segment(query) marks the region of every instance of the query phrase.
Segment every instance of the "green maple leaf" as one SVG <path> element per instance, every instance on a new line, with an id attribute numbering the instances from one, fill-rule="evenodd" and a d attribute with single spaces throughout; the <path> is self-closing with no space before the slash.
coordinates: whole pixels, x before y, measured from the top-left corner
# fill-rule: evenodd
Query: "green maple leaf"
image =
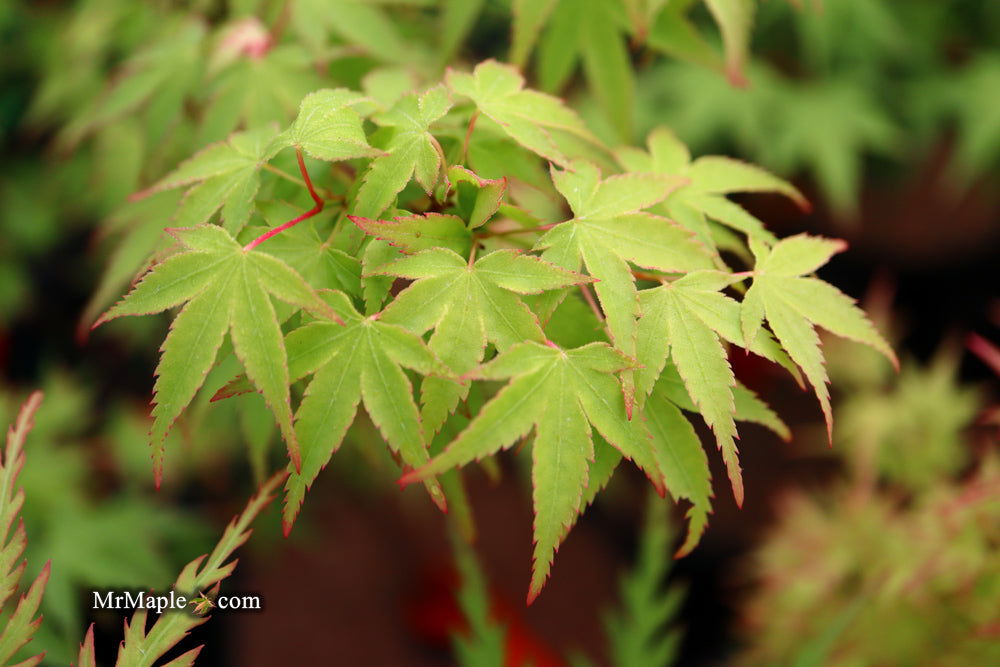
<path id="1" fill-rule="evenodd" d="M 324 89 L 310 94 L 302 100 L 297 117 L 291 126 L 277 137 L 269 149 L 272 155 L 287 147 L 293 147 L 315 158 L 327 161 L 337 161 L 363 157 L 373 157 L 381 153 L 369 145 L 363 129 L 361 111 L 367 110 L 368 100 L 360 94 L 346 89 Z"/>
<path id="2" fill-rule="evenodd" d="M 225 141 L 211 145 L 184 162 L 143 194 L 184 187 L 188 189 L 172 221 L 183 227 L 198 225 L 207 222 L 221 207 L 223 224 L 230 233 L 235 235 L 245 225 L 253 210 L 254 200 L 260 186 L 259 168 L 273 155 L 270 145 L 276 131 L 267 128 L 233 134 Z"/>
<path id="3" fill-rule="evenodd" d="M 421 335 L 433 327 L 434 333 L 429 340 L 429 348 L 458 375 L 469 373 L 482 361 L 487 342 L 493 343 L 501 351 L 525 340 L 543 342 L 545 337 L 536 317 L 520 299 L 518 294 L 533 294 L 587 282 L 589 278 L 513 250 L 500 250 L 485 255 L 471 265 L 464 258 L 448 249 L 436 248 L 407 257 L 373 271 L 378 274 L 414 280 L 384 311 L 382 321 L 399 324 Z M 438 430 L 460 401 L 468 394 L 469 386 L 446 378 L 434 377 L 424 380 L 421 398 L 424 426 L 428 437 Z"/>
<path id="4" fill-rule="evenodd" d="M 996 164 L 1000 148 L 1000 113 L 991 102 L 1000 83 L 1000 56 L 995 52 L 982 52 L 959 70 L 922 84 L 912 101 L 914 108 L 939 120 L 955 120 L 957 138 L 955 155 L 957 176 L 967 182 Z"/>
<path id="5" fill-rule="evenodd" d="M 745 85 L 746 81 L 743 75 L 743 69 L 746 60 L 756 3 L 752 0 L 704 0 L 722 34 L 726 57 L 726 69 L 729 80 L 735 85 Z"/>
<path id="6" fill-rule="evenodd" d="M 880 352 L 898 367 L 898 363 L 891 348 L 852 299 L 831 285 L 814 277 L 805 277 L 829 261 L 832 255 L 845 249 L 844 242 L 800 234 L 783 240 L 772 248 L 751 241 L 751 246 L 757 261 L 753 274 L 753 282 L 744 297 L 741 310 L 741 327 L 746 346 L 754 345 L 765 317 L 778 341 L 802 371 L 815 391 L 826 420 L 828 433 L 832 440 L 832 417 L 827 386 L 828 380 L 819 339 L 814 329 L 817 325 L 834 334 L 869 346 Z"/>
<path id="7" fill-rule="evenodd" d="M 675 500 L 686 499 L 692 504 L 686 515 L 689 521 L 687 538 L 677 553 L 678 557 L 688 554 L 697 544 L 706 529 L 711 508 L 712 489 L 707 457 L 695 430 L 668 393 L 666 383 L 662 380 L 657 382 L 645 403 L 643 413 L 644 427 L 650 435 L 657 462 L 663 474 L 666 487 Z"/>
<path id="8" fill-rule="evenodd" d="M 378 2 L 367 0 L 298 0 L 290 7 L 290 25 L 314 55 L 328 57 L 330 34 L 334 35 L 346 43 L 360 48 L 372 57 L 378 60 L 410 65 L 423 59 L 424 54 L 416 52 L 417 47 L 412 40 L 406 39 Z"/>
<path id="9" fill-rule="evenodd" d="M 556 140 L 558 133 L 566 133 L 596 143 L 596 139 L 591 135 L 578 115 L 553 96 L 524 88 L 524 79 L 516 68 L 489 60 L 479 64 L 471 75 L 449 70 L 446 76 L 447 84 L 453 93 L 472 99 L 479 111 L 492 120 L 520 145 L 557 164 L 568 165 L 568 160 Z"/>
<path id="10" fill-rule="evenodd" d="M 781 173 L 791 173 L 798 168 L 808 168 L 837 214 L 850 214 L 856 209 L 862 166 L 862 157 L 868 152 L 891 154 L 900 136 L 895 126 L 868 90 L 847 79 L 829 81 L 807 84 L 784 82 L 777 86 L 762 135 L 770 138 L 759 146 L 761 160 Z M 822 127 L 824 132 L 816 132 L 816 127 Z"/>
<path id="11" fill-rule="evenodd" d="M 460 165 L 454 165 L 447 170 L 448 190 L 455 192 L 455 207 L 460 217 L 468 220 L 468 228 L 474 229 L 487 223 L 494 214 L 500 209 L 507 186 L 507 177 L 496 179 L 485 179 Z"/>
<path id="12" fill-rule="evenodd" d="M 350 220 L 367 233 L 407 253 L 413 253 L 434 248 L 446 248 L 463 255 L 468 254 L 471 248 L 472 236 L 464 221 L 453 215 L 431 213 L 424 215 L 401 216 L 390 220 L 375 220 L 357 216 L 349 216 Z"/>
<path id="13" fill-rule="evenodd" d="M 663 483 L 650 443 L 636 436 L 638 432 L 627 419 L 624 403 L 613 374 L 633 365 L 632 361 L 603 342 L 564 351 L 553 344 L 526 342 L 515 345 L 475 372 L 474 377 L 493 380 L 511 378 L 511 382 L 486 404 L 466 429 L 440 454 L 423 467 L 403 477 L 403 483 L 424 479 L 508 448 L 535 428 L 532 458 L 535 545 L 533 573 L 528 596 L 529 603 L 536 598 L 549 574 L 554 553 L 581 509 L 581 501 L 588 484 L 588 463 L 595 458 L 591 427 L 645 472 L 659 490 Z"/>
<path id="14" fill-rule="evenodd" d="M 306 220 L 274 236 L 260 246 L 260 250 L 273 255 L 296 269 L 308 283 L 319 288 L 336 289 L 354 296 L 361 296 L 361 263 L 357 258 L 334 246 L 329 233 L 329 221 L 321 215 Z M 284 202 L 262 202 L 259 207 L 265 219 L 274 227 L 303 213 L 301 209 Z M 255 237 L 267 231 L 265 227 L 252 228 Z"/>
<path id="15" fill-rule="evenodd" d="M 374 116 L 373 120 L 380 126 L 395 129 L 385 148 L 385 154 L 374 159 L 364 177 L 355 201 L 354 212 L 361 217 L 380 216 L 391 204 L 413 176 L 428 195 L 432 192 L 438 181 L 443 162 L 442 149 L 429 130 L 430 126 L 445 115 L 451 107 L 447 89 L 439 84 L 419 97 L 413 94 L 405 95 L 389 110 Z"/>
<path id="16" fill-rule="evenodd" d="M 300 459 L 298 443 L 292 423 L 289 387 L 290 381 L 282 335 L 269 294 L 281 300 L 317 314 L 332 316 L 331 310 L 293 269 L 274 257 L 258 252 L 247 252 L 220 227 L 202 226 L 169 230 L 186 249 L 156 265 L 120 302 L 107 311 L 93 326 L 121 316 L 152 314 L 185 304 L 173 322 L 161 349 L 154 392 L 153 423 L 150 435 L 157 482 L 162 474 L 163 444 L 173 424 L 202 385 L 228 330 L 236 353 L 250 380 L 265 398 L 285 438 L 292 463 L 297 469 Z"/>
<path id="17" fill-rule="evenodd" d="M 671 272 L 712 268 L 712 258 L 688 231 L 667 219 L 640 211 L 661 201 L 683 182 L 677 178 L 651 174 L 625 174 L 601 180 L 599 170 L 590 163 L 573 162 L 573 170 L 552 171 L 553 183 L 572 208 L 574 217 L 548 231 L 536 244 L 536 249 L 545 249 L 542 258 L 576 272 L 582 264 L 596 281 L 595 291 L 606 318 L 609 334 L 616 347 L 630 357 L 635 357 L 639 300 L 629 262 L 645 268 Z M 627 405 L 631 409 L 634 390 L 631 371 L 622 373 Z"/>
<path id="18" fill-rule="evenodd" d="M 124 116 L 138 112 L 142 114 L 149 139 L 154 142 L 159 141 L 168 128 L 183 112 L 185 100 L 199 82 L 203 71 L 203 46 L 207 32 L 204 22 L 193 20 L 171 29 L 159 40 L 137 53 L 123 65 L 124 73 L 107 93 L 95 99 L 88 109 L 66 126 L 61 138 L 72 146 L 95 128 L 104 126 Z"/>
<path id="19" fill-rule="evenodd" d="M 321 87 L 323 82 L 313 69 L 306 53 L 296 46 L 285 45 L 272 48 L 260 57 L 241 57 L 220 72 L 208 85 L 207 93 L 209 97 L 203 115 L 199 136 L 205 139 L 222 136 L 240 126 L 252 128 L 275 122 L 283 125 L 293 116 L 301 101 L 307 94 Z"/>
<path id="20" fill-rule="evenodd" d="M 714 434 L 726 465 L 737 504 L 742 505 L 744 492 L 735 439 L 737 434 L 734 418 L 736 381 L 729 364 L 723 341 L 739 344 L 744 343 L 740 325 L 740 304 L 720 291 L 738 279 L 716 271 L 697 271 L 654 289 L 641 291 L 639 300 L 642 314 L 638 327 L 638 360 L 644 367 L 636 372 L 636 382 L 640 399 L 652 390 L 662 372 L 669 354 L 681 376 L 688 393 Z M 787 358 L 769 336 L 756 336 L 750 349 L 764 357 L 787 364 Z"/>
<path id="21" fill-rule="evenodd" d="M 791 439 L 791 433 L 788 427 L 767 404 L 762 401 L 755 393 L 738 381 L 733 389 L 735 410 L 734 419 L 738 422 L 754 423 L 767 428 L 787 442 Z M 682 410 L 697 413 L 698 409 L 691 397 L 675 365 L 668 359 L 653 390 L 662 390 L 664 396 Z"/>
<path id="22" fill-rule="evenodd" d="M 689 11 L 696 0 L 671 0 L 660 10 L 649 20 L 649 29 L 646 41 L 651 48 L 676 58 L 718 71 L 723 71 L 723 63 L 717 51 L 703 36 L 688 16 Z"/>
<path id="23" fill-rule="evenodd" d="M 314 374 L 297 412 L 295 427 L 302 451 L 302 464 L 299 472 L 290 467 L 283 517 L 286 534 L 290 531 L 308 489 L 339 446 L 361 403 L 393 451 L 399 455 L 405 465 L 415 467 L 425 464 L 429 459 L 419 412 L 413 397 L 412 386 L 402 367 L 410 368 L 424 375 L 448 373 L 417 335 L 397 325 L 381 321 L 380 314 L 364 317 L 357 312 L 347 296 L 340 292 L 323 292 L 324 296 L 343 324 L 328 318 L 308 324 L 290 333 L 286 341 L 289 357 L 289 376 L 292 381 Z M 433 500 L 444 510 L 445 500 L 439 482 L 431 478 L 425 482 Z"/>
<path id="24" fill-rule="evenodd" d="M 630 141 L 632 136 L 635 77 L 627 42 L 628 20 L 621 3 L 604 0 L 562 0 L 555 9 L 539 44 L 538 71 L 542 88 L 555 92 L 563 87 L 580 62 L 592 90 L 602 110 L 614 126 L 620 139 Z"/>
<path id="25" fill-rule="evenodd" d="M 743 192 L 772 192 L 785 195 L 807 211 L 810 205 L 794 186 L 759 167 L 723 156 L 704 156 L 692 161 L 687 147 L 667 128 L 658 128 L 648 135 L 648 153 L 635 148 L 623 148 L 615 153 L 619 161 L 627 171 L 653 173 L 683 177 L 688 181 L 676 190 L 658 207 L 666 215 L 693 231 L 703 243 L 712 246 L 713 240 L 705 218 L 715 221 L 752 237 L 773 243 L 777 240 L 764 226 L 762 222 L 736 203 L 726 198 L 729 194 Z"/>

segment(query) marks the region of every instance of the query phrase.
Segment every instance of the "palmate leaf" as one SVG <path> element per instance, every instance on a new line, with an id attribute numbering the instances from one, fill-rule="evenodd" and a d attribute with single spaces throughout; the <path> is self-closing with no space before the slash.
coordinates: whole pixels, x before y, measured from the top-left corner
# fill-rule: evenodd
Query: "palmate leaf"
<path id="1" fill-rule="evenodd" d="M 469 74 L 448 70 L 446 77 L 447 85 L 454 94 L 470 98 L 476 105 L 479 111 L 494 121 L 512 138 L 520 145 L 557 164 L 567 165 L 569 160 L 563 153 L 553 135 L 557 133 L 566 133 L 596 143 L 595 139 L 575 112 L 564 105 L 560 99 L 524 87 L 524 79 L 515 68 L 489 60 L 477 65 L 473 73 Z"/>
<path id="2" fill-rule="evenodd" d="M 754 0 L 704 0 L 722 34 L 726 55 L 726 72 L 731 83 L 742 86 L 746 84 L 743 74 L 743 68 L 746 60 L 751 29 L 756 5 Z"/>
<path id="3" fill-rule="evenodd" d="M 740 304 L 720 291 L 739 279 L 716 271 L 697 271 L 654 289 L 639 292 L 642 316 L 638 324 L 638 360 L 643 367 L 635 375 L 640 400 L 653 389 L 664 368 L 668 355 L 680 373 L 688 393 L 714 434 L 725 461 L 737 504 L 743 505 L 743 487 L 735 440 L 737 436 L 734 422 L 736 381 L 729 364 L 723 341 L 743 345 L 740 327 Z M 792 363 L 769 335 L 755 337 L 750 349 L 761 356 L 790 367 Z"/>
<path id="4" fill-rule="evenodd" d="M 541 87 L 551 92 L 559 92 L 581 62 L 589 83 L 602 109 L 613 125 L 620 139 L 630 141 L 632 137 L 633 111 L 635 92 L 634 72 L 627 44 L 628 19 L 621 2 L 617 0 L 561 0 L 552 15 L 547 29 L 539 41 L 538 70 Z"/>
<path id="5" fill-rule="evenodd" d="M 417 335 L 397 325 L 381 321 L 379 314 L 363 318 L 343 292 L 323 292 L 324 296 L 344 325 L 327 317 L 290 332 L 286 341 L 289 357 L 289 376 L 292 382 L 312 373 L 312 378 L 296 414 L 295 428 L 302 448 L 302 466 L 298 471 L 290 466 L 283 516 L 284 530 L 290 532 L 306 492 L 341 443 L 362 401 L 367 412 L 391 448 L 407 466 L 419 467 L 429 460 L 419 412 L 413 398 L 412 386 L 402 367 L 412 369 L 424 375 L 448 373 Z M 430 479 L 425 483 L 434 502 L 444 509 L 445 499 L 438 480 Z"/>
<path id="6" fill-rule="evenodd" d="M 591 425 L 612 445 L 644 471 L 658 490 L 663 488 L 663 480 L 650 444 L 629 422 L 613 374 L 633 365 L 631 360 L 602 342 L 565 350 L 550 343 L 525 342 L 513 346 L 474 373 L 476 379 L 511 379 L 510 383 L 491 400 L 461 434 L 445 450 L 426 465 L 404 476 L 402 483 L 423 480 L 509 447 L 535 429 L 532 468 L 535 542 L 533 574 L 527 602 L 535 600 L 547 578 L 555 552 L 581 509 L 581 500 L 588 484 L 588 464 L 595 459 Z"/>
<path id="7" fill-rule="evenodd" d="M 774 89 L 772 103 L 768 106 L 761 136 L 770 137 L 759 145 L 760 160 L 781 173 L 790 173 L 799 168 L 808 168 L 826 196 L 834 212 L 841 215 L 849 214 L 856 210 L 863 156 L 867 153 L 891 154 L 901 138 L 891 120 L 879 106 L 871 91 L 849 80 L 833 79 L 829 81 L 796 85 L 782 79 Z M 814 132 L 817 127 L 825 128 L 823 132 Z"/>
<path id="8" fill-rule="evenodd" d="M 211 145 L 193 156 L 142 194 L 146 195 L 165 190 L 184 187 L 188 189 L 178 208 L 173 221 L 180 226 L 193 226 L 207 222 L 221 207 L 223 224 L 230 233 L 235 235 L 245 225 L 253 210 L 254 201 L 260 185 L 259 169 L 273 154 L 269 145 L 277 132 L 269 127 L 232 134 L 226 141 Z"/>
<path id="9" fill-rule="evenodd" d="M 668 393 L 668 384 L 661 379 L 656 384 L 644 404 L 642 415 L 644 426 L 652 438 L 653 450 L 660 468 L 663 473 L 666 487 L 675 500 L 685 499 L 692 504 L 686 515 L 689 520 L 687 538 L 677 553 L 678 557 L 685 555 L 695 547 L 706 529 L 711 508 L 712 489 L 707 457 L 695 430 Z"/>
<path id="10" fill-rule="evenodd" d="M 154 391 L 153 425 L 150 434 L 157 483 L 162 475 L 163 443 L 173 424 L 202 385 L 228 330 L 236 353 L 249 378 L 267 401 L 285 438 L 293 466 L 298 468 L 300 456 L 291 415 L 288 366 L 281 331 L 269 295 L 319 315 L 336 316 L 295 271 L 278 259 L 260 252 L 246 252 L 225 230 L 211 225 L 169 230 L 186 249 L 155 266 L 120 302 L 107 311 L 93 326 L 121 316 L 151 314 L 185 304 L 173 322 L 162 347 Z"/>
<path id="11" fill-rule="evenodd" d="M 659 128 L 650 133 L 648 140 L 648 153 L 628 146 L 615 152 L 618 160 L 627 171 L 654 173 L 685 178 L 688 182 L 677 189 L 661 204 L 654 209 L 675 220 L 695 233 L 703 243 L 712 247 L 713 243 L 706 219 L 715 221 L 751 237 L 774 243 L 776 239 L 759 220 L 739 205 L 728 199 L 726 195 L 743 192 L 773 192 L 787 196 L 802 208 L 808 210 L 808 202 L 794 186 L 759 167 L 726 157 L 716 156 L 705 156 L 692 161 L 687 147 L 668 128 Z"/>
<path id="12" fill-rule="evenodd" d="M 499 210 L 507 187 L 507 181 L 505 177 L 497 179 L 485 179 L 458 164 L 448 168 L 447 175 L 448 189 L 455 192 L 456 208 L 461 218 L 468 220 L 468 228 L 474 229 L 483 225 Z"/>
<path id="13" fill-rule="evenodd" d="M 536 244 L 536 249 L 543 249 L 542 258 L 573 271 L 579 270 L 582 264 L 596 281 L 595 290 L 607 320 L 608 331 L 616 347 L 628 356 L 635 358 L 639 300 L 629 262 L 645 268 L 667 271 L 687 271 L 712 268 L 712 259 L 705 247 L 697 242 L 689 232 L 667 219 L 640 211 L 661 201 L 683 182 L 679 178 L 652 174 L 626 174 L 601 180 L 599 170 L 591 164 L 576 160 L 569 171 L 552 171 L 553 182 L 573 210 L 574 217 L 548 231 Z M 627 407 L 630 411 L 634 396 L 634 383 L 629 370 L 622 375 Z"/>
<path id="14" fill-rule="evenodd" d="M 284 126 L 294 114 L 301 100 L 309 93 L 322 87 L 322 80 L 312 68 L 308 56 L 301 48 L 291 45 L 270 47 L 263 55 L 241 57 L 222 70 L 208 83 L 207 92 L 208 97 L 199 134 L 204 140 L 222 136 L 240 127 L 253 128 L 276 122 Z M 266 40 L 270 38 L 264 26 L 259 26 Z"/>
<path id="15" fill-rule="evenodd" d="M 356 257 L 334 246 L 328 236 L 322 215 L 304 221 L 271 238 L 259 247 L 264 252 L 273 255 L 295 269 L 308 283 L 318 288 L 338 289 L 356 297 L 361 297 L 361 263 Z M 273 228 L 302 214 L 302 210 L 284 202 L 261 202 L 258 209 Z M 255 236 L 267 232 L 266 228 L 251 228 Z"/>
<path id="16" fill-rule="evenodd" d="M 385 147 L 385 154 L 374 159 L 364 177 L 354 205 L 354 213 L 363 217 L 378 216 L 390 206 L 400 191 L 414 178 L 429 195 L 438 182 L 443 161 L 443 154 L 440 146 L 429 130 L 430 126 L 445 115 L 452 106 L 447 89 L 439 84 L 419 97 L 413 94 L 404 95 L 389 111 L 374 115 L 373 120 L 381 126 L 395 129 L 394 133 Z"/>
<path id="17" fill-rule="evenodd" d="M 832 255 L 847 248 L 844 242 L 800 234 L 783 240 L 772 248 L 755 243 L 750 243 L 757 261 L 753 274 L 753 282 L 742 301 L 741 324 L 745 344 L 749 347 L 755 343 L 765 317 L 778 341 L 803 372 L 816 393 L 825 417 L 828 433 L 832 440 L 832 417 L 827 386 L 828 378 L 815 326 L 819 326 L 836 335 L 865 344 L 879 351 L 898 367 L 898 362 L 891 348 L 852 299 L 829 284 L 813 277 L 804 277 L 827 263 Z"/>
<path id="18" fill-rule="evenodd" d="M 694 428 L 681 411 L 698 412 L 698 408 L 692 399 L 675 365 L 669 359 L 665 364 L 649 395 L 643 404 L 642 421 L 652 440 L 657 461 L 664 475 L 667 489 L 675 499 L 687 499 L 692 505 L 687 513 L 689 524 L 687 537 L 677 553 L 677 557 L 689 554 L 698 543 L 707 525 L 713 495 L 708 461 Z M 738 422 L 749 422 L 765 426 L 787 441 L 790 437 L 789 429 L 773 411 L 751 391 L 737 381 L 732 389 L 734 409 L 733 418 Z"/>
<path id="19" fill-rule="evenodd" d="M 325 56 L 332 35 L 346 43 L 360 48 L 372 57 L 381 61 L 404 64 L 420 61 L 423 57 L 412 40 L 407 40 L 379 4 L 370 0 L 297 0 L 290 8 L 290 25 L 315 56 Z"/>
<path id="20" fill-rule="evenodd" d="M 429 348 L 458 376 L 471 372 L 483 359 L 487 342 L 493 343 L 501 351 L 523 341 L 543 342 L 545 338 L 536 317 L 519 298 L 518 294 L 533 294 L 589 282 L 587 277 L 513 250 L 500 250 L 481 257 L 471 266 L 464 258 L 445 248 L 435 248 L 407 257 L 375 270 L 377 274 L 415 280 L 383 312 L 382 321 L 401 325 L 420 335 L 434 327 L 434 333 L 429 340 Z M 436 432 L 468 392 L 469 385 L 445 378 L 429 377 L 422 383 L 421 398 L 425 435 L 429 438 Z"/>
<path id="21" fill-rule="evenodd" d="M 362 126 L 362 117 L 359 110 L 365 110 L 369 103 L 362 94 L 339 88 L 319 90 L 306 96 L 301 102 L 298 115 L 290 127 L 279 135 L 268 149 L 272 155 L 285 148 L 293 147 L 312 157 L 330 162 L 355 158 L 375 156 L 381 154 L 369 145 Z"/>

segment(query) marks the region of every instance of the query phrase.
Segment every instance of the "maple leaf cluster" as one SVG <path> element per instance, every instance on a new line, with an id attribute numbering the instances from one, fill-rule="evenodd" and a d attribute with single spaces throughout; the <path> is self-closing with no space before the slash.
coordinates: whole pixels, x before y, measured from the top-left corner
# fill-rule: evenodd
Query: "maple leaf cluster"
<path id="1" fill-rule="evenodd" d="M 690 419 L 699 414 L 714 435 L 739 505 L 744 497 L 735 423 L 755 421 L 788 438 L 788 429 L 767 405 L 734 377 L 728 357 L 736 346 L 774 362 L 811 386 L 831 427 L 826 371 L 816 327 L 875 348 L 894 361 L 893 352 L 853 301 L 813 274 L 844 246 L 842 242 L 803 235 L 779 240 L 728 194 L 772 191 L 807 206 L 795 187 L 757 167 L 724 157 L 692 157 L 666 128 L 653 132 L 645 149 L 605 146 L 560 99 L 526 88 L 518 69 L 487 60 L 470 73 L 453 71 L 420 94 L 364 94 L 337 88 L 308 94 L 289 128 L 251 127 L 201 151 L 145 192 L 149 196 L 184 187 L 171 234 L 177 241 L 100 321 L 179 308 L 162 347 L 155 386 L 151 440 L 157 476 L 161 474 L 165 437 L 199 391 L 215 391 L 218 399 L 256 391 L 265 398 L 288 448 L 284 522 L 289 531 L 310 488 L 363 408 L 402 467 L 403 483 L 422 482 L 437 506 L 465 502 L 457 469 L 530 439 L 535 547 L 529 602 L 541 591 L 560 543 L 624 457 L 640 468 L 658 491 L 689 502 L 690 528 L 680 554 L 693 549 L 707 525 L 713 495 L 707 459 Z M 211 367 L 234 355 L 245 372 L 221 388 L 202 386 Z"/>

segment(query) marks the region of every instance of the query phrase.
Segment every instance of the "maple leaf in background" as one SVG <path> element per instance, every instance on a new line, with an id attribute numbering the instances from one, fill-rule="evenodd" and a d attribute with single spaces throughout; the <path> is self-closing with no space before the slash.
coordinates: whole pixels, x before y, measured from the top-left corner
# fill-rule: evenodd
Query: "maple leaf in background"
<path id="1" fill-rule="evenodd" d="M 193 156 L 147 190 L 139 194 L 141 198 L 160 191 L 184 187 L 189 187 L 173 217 L 173 222 L 182 227 L 195 226 L 209 221 L 213 214 L 221 208 L 223 225 L 233 235 L 238 233 L 250 217 L 260 184 L 259 172 L 262 166 L 273 154 L 270 145 L 276 133 L 274 129 L 265 128 L 232 134 L 226 141 L 211 145 Z"/>
<path id="2" fill-rule="evenodd" d="M 728 198 L 728 194 L 748 192 L 774 192 L 790 197 L 801 209 L 809 210 L 809 203 L 794 186 L 757 166 L 722 156 L 702 156 L 692 162 L 689 150 L 669 128 L 659 127 L 648 136 L 648 153 L 634 147 L 624 147 L 616 151 L 616 157 L 625 169 L 632 172 L 652 173 L 684 178 L 686 182 L 670 193 L 664 202 L 653 207 L 654 211 L 665 215 L 691 230 L 703 244 L 714 248 L 716 243 L 708 221 L 714 221 L 746 235 L 772 244 L 776 239 L 756 217 Z"/>
<path id="3" fill-rule="evenodd" d="M 472 99 L 479 110 L 522 146 L 553 162 L 565 166 L 569 161 L 556 141 L 558 133 L 565 133 L 592 142 L 597 141 L 574 111 L 565 106 L 558 98 L 536 91 L 524 88 L 524 79 L 516 68 L 490 60 L 479 64 L 471 74 L 449 70 L 446 76 L 447 85 L 455 94 Z"/>

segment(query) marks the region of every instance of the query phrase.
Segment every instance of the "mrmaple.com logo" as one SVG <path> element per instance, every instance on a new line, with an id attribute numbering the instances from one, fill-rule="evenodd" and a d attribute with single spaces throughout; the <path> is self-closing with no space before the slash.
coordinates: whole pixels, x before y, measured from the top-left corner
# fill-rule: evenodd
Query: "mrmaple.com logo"
<path id="1" fill-rule="evenodd" d="M 260 595 L 237 595 L 210 597 L 202 593 L 190 598 L 173 590 L 163 593 L 123 591 L 93 591 L 93 609 L 130 610 L 151 610 L 158 614 L 166 611 L 187 609 L 199 615 L 211 609 L 256 611 L 262 609 L 262 600 Z"/>

